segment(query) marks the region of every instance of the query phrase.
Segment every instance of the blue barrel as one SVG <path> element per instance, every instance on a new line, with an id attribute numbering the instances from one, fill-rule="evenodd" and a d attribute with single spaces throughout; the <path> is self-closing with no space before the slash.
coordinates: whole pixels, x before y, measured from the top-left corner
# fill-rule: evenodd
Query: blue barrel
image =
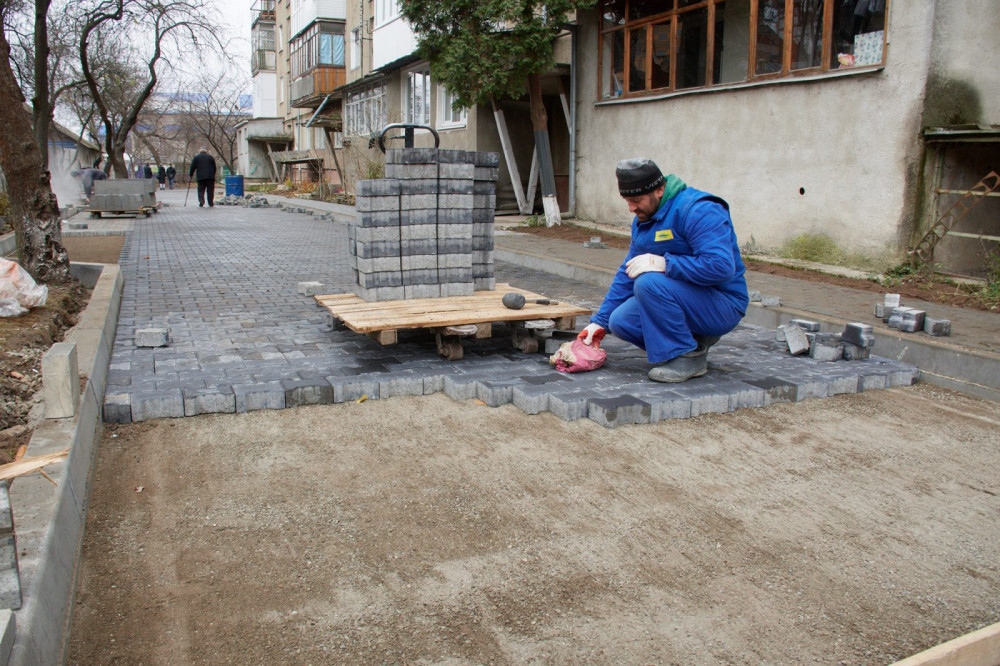
<path id="1" fill-rule="evenodd" d="M 244 179 L 242 175 L 229 175 L 225 177 L 225 193 L 227 196 L 231 195 L 243 197 L 244 195 Z"/>

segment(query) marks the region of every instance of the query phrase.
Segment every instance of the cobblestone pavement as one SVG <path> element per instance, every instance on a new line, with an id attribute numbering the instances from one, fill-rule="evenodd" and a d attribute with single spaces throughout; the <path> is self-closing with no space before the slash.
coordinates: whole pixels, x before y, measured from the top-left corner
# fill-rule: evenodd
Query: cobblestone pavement
<path id="1" fill-rule="evenodd" d="M 494 326 L 494 339 L 464 342 L 465 358 L 451 362 L 438 355 L 433 338 L 427 331 L 401 331 L 399 344 L 384 347 L 365 336 L 348 331 L 331 331 L 313 298 L 296 293 L 299 281 L 319 281 L 328 293 L 350 292 L 346 223 L 280 210 L 217 206 L 213 208 L 166 207 L 149 219 L 138 219 L 123 248 L 120 265 L 126 281 L 106 392 L 104 419 L 121 423 L 216 412 L 236 412 L 444 391 L 455 400 L 478 399 L 492 406 L 512 403 L 528 413 L 551 412 L 568 421 L 585 417 L 607 426 L 661 420 L 913 383 L 918 373 L 914 367 L 884 359 L 831 362 L 789 356 L 770 330 L 742 325 L 711 350 L 709 374 L 678 385 L 655 384 L 646 378 L 650 366 L 641 350 L 609 337 L 605 342 L 609 361 L 599 371 L 568 375 L 554 371 L 546 355 L 515 352 L 503 325 Z M 497 281 L 595 309 L 603 295 L 603 289 L 500 262 L 496 265 Z M 158 348 L 136 348 L 134 341 L 137 329 L 167 328 L 170 345 Z"/>

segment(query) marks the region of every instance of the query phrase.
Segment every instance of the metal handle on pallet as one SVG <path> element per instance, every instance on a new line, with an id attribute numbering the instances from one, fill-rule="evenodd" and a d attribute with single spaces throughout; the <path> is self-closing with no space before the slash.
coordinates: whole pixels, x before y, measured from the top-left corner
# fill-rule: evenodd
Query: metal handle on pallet
<path id="1" fill-rule="evenodd" d="M 404 129 L 404 147 L 411 148 L 414 146 L 414 129 L 425 129 L 431 132 L 434 137 L 434 147 L 438 149 L 440 141 L 439 136 L 435 129 L 426 125 L 406 123 L 394 123 L 384 127 L 380 133 L 377 140 L 378 146 L 383 155 L 386 151 L 384 140 L 387 133 L 393 129 Z"/>

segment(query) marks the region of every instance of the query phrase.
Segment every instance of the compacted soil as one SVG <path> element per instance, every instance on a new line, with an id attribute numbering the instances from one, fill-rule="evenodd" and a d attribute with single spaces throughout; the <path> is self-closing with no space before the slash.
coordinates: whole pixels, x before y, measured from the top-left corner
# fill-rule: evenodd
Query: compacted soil
<path id="1" fill-rule="evenodd" d="M 105 428 L 100 445 L 75 604 L 69 664 L 885 664 L 996 621 L 1000 613 L 1000 421 L 995 404 L 921 385 L 647 425 L 606 429 L 588 420 L 567 423 L 545 413 L 530 417 L 511 405 L 497 409 L 436 395 L 232 415 L 213 415 Z"/>

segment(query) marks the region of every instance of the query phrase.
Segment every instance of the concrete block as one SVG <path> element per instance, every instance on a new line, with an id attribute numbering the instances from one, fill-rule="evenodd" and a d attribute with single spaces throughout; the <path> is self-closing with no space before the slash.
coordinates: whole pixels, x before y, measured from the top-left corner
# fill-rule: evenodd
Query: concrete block
<path id="1" fill-rule="evenodd" d="M 356 225 L 359 227 L 366 227 L 399 226 L 400 222 L 400 213 L 396 210 L 388 210 L 386 211 L 372 211 L 358 212 L 356 216 Z M 351 224 L 348 229 L 352 229 L 355 225 Z M 354 238 L 352 234 L 350 238 Z M 353 232 L 348 233 L 353 234 Z"/>
<path id="2" fill-rule="evenodd" d="M 891 309 L 887 309 L 883 303 L 876 303 L 874 306 L 874 317 L 884 320 L 888 318 L 887 311 L 891 311 Z"/>
<path id="3" fill-rule="evenodd" d="M 481 195 L 466 194 L 439 194 L 437 205 L 440 209 L 469 209 L 473 208 L 476 197 Z"/>
<path id="4" fill-rule="evenodd" d="M 843 344 L 839 342 L 834 343 L 823 341 L 814 340 L 810 347 L 809 352 L 810 357 L 820 361 L 828 362 L 839 361 L 843 356 Z"/>
<path id="5" fill-rule="evenodd" d="M 299 295 L 311 296 L 321 294 L 324 287 L 323 283 L 314 281 L 307 281 L 297 283 L 297 291 Z"/>
<path id="6" fill-rule="evenodd" d="M 451 194 L 462 195 L 473 195 L 476 185 L 473 180 L 465 179 L 443 178 L 438 181 L 438 193 L 445 195 Z M 484 183 L 484 185 L 489 185 L 492 187 L 491 183 L 488 184 Z M 471 222 L 471 216 L 469 221 Z"/>
<path id="7" fill-rule="evenodd" d="M 443 163 L 439 165 L 439 177 L 447 179 L 473 179 L 475 172 L 475 166 L 470 164 L 453 164 Z"/>
<path id="8" fill-rule="evenodd" d="M 360 259 L 365 258 L 392 257 L 398 257 L 401 253 L 401 243 L 398 239 L 384 241 L 364 242 L 358 242 L 356 245 L 356 257 Z"/>
<path id="9" fill-rule="evenodd" d="M 541 413 L 549 409 L 549 396 L 552 390 L 551 387 L 543 385 L 529 385 L 527 386 L 515 386 L 513 390 L 512 403 L 517 407 L 527 414 L 532 415 Z"/>
<path id="10" fill-rule="evenodd" d="M 491 277 L 486 278 L 482 277 L 476 277 L 474 280 L 474 291 L 491 291 L 495 290 L 495 278 Z"/>
<path id="11" fill-rule="evenodd" d="M 401 181 L 415 179 L 415 180 L 438 179 L 438 164 L 406 164 L 408 165 L 386 163 L 385 167 L 385 174 L 386 178 L 396 179 Z"/>
<path id="12" fill-rule="evenodd" d="M 513 391 L 515 384 L 520 383 L 516 380 L 506 379 L 508 380 L 499 380 L 479 381 L 476 385 L 476 398 L 484 402 L 491 407 L 496 407 L 511 403 L 513 399 Z"/>
<path id="13" fill-rule="evenodd" d="M 399 195 L 401 192 L 400 182 L 395 179 L 372 179 L 368 180 L 359 180 L 356 184 L 356 197 L 388 196 Z"/>
<path id="14" fill-rule="evenodd" d="M 490 151 L 477 151 L 475 154 L 475 159 L 474 164 L 478 167 L 499 167 L 499 153 Z"/>
<path id="15" fill-rule="evenodd" d="M 385 153 L 386 164 L 435 164 L 439 161 L 437 148 L 388 148 Z"/>
<path id="16" fill-rule="evenodd" d="M 888 293 L 884 295 L 884 307 L 890 309 L 896 308 L 900 306 L 900 294 Z"/>
<path id="17" fill-rule="evenodd" d="M 184 406 L 182 394 L 180 389 L 167 389 L 145 392 L 131 396 L 131 415 L 133 423 L 158 418 L 179 418 L 184 416 Z"/>
<path id="18" fill-rule="evenodd" d="M 268 382 L 266 383 L 244 384 L 234 384 L 232 388 L 235 395 L 236 407 L 236 413 L 242 413 L 265 409 L 285 409 L 285 391 L 279 382 Z"/>
<path id="19" fill-rule="evenodd" d="M 870 358 L 871 351 L 870 347 L 862 347 L 846 341 L 843 346 L 843 354 L 842 359 L 850 361 L 864 360 Z"/>
<path id="20" fill-rule="evenodd" d="M 416 284 L 414 285 L 404 285 L 404 298 L 409 299 L 435 298 L 439 298 L 441 294 L 440 285 L 436 284 Z"/>
<path id="21" fill-rule="evenodd" d="M 400 211 L 425 210 L 433 210 L 439 207 L 439 199 L 444 198 L 436 194 L 404 194 L 399 197 Z"/>
<path id="22" fill-rule="evenodd" d="M 218 386 L 209 388 L 185 388 L 181 390 L 185 417 L 211 413 L 235 413 L 236 409 L 235 394 L 230 386 Z"/>
<path id="23" fill-rule="evenodd" d="M 789 351 L 792 355 L 796 355 L 804 353 L 809 350 L 809 342 L 804 331 L 798 325 L 789 323 L 781 326 L 780 329 L 784 332 L 787 346 Z"/>
<path id="24" fill-rule="evenodd" d="M 15 534 L 0 537 L 0 609 L 16 610 L 22 608 L 22 595 L 18 564 L 18 559 Z"/>
<path id="25" fill-rule="evenodd" d="M 784 329 L 780 326 L 776 329 L 775 336 L 775 340 L 779 342 L 786 342 L 786 337 Z"/>
<path id="26" fill-rule="evenodd" d="M 366 273 L 359 270 L 358 279 L 358 285 L 369 289 L 385 287 L 399 287 L 403 284 L 401 275 L 399 271 L 383 271 Z"/>
<path id="27" fill-rule="evenodd" d="M 475 265 L 471 253 L 443 253 L 437 256 L 438 262 L 438 269 L 463 269 L 467 271 Z"/>
<path id="28" fill-rule="evenodd" d="M 398 237 L 401 241 L 434 239 L 438 237 L 437 224 L 414 224 L 401 226 L 398 233 Z"/>
<path id="29" fill-rule="evenodd" d="M 356 270 L 360 273 L 370 274 L 377 273 L 396 272 L 401 271 L 402 259 L 399 255 L 389 256 L 370 258 L 356 258 Z"/>
<path id="30" fill-rule="evenodd" d="M 444 393 L 455 400 L 460 401 L 475 399 L 477 395 L 477 385 L 480 378 L 474 375 L 444 375 L 443 389 Z"/>
<path id="31" fill-rule="evenodd" d="M 493 210 L 496 208 L 496 195 L 491 195 L 473 194 L 473 199 L 472 208 L 483 208 Z"/>
<path id="32" fill-rule="evenodd" d="M 761 301 L 761 305 L 765 307 L 776 307 L 780 305 L 780 301 L 779 297 L 775 296 L 762 296 Z"/>
<path id="33" fill-rule="evenodd" d="M 449 224 L 474 225 L 473 213 L 471 209 L 460 208 L 448 209 L 442 208 L 437 210 L 437 222 L 440 224 Z M 463 230 L 463 234 L 469 233 Z"/>
<path id="34" fill-rule="evenodd" d="M 497 181 L 499 176 L 499 169 L 495 167 L 486 167 L 476 166 L 475 168 L 473 177 L 475 181 Z"/>
<path id="35" fill-rule="evenodd" d="M 399 184 L 399 193 L 402 195 L 436 195 L 439 190 L 439 180 L 435 178 L 423 178 L 419 179 L 410 179 L 397 181 Z"/>
<path id="36" fill-rule="evenodd" d="M 588 410 L 588 418 L 605 427 L 611 428 L 627 424 L 650 423 L 652 409 L 649 403 L 628 394 L 613 398 L 596 398 L 589 401 L 587 406 Z"/>
<path id="37" fill-rule="evenodd" d="M 361 377 L 349 378 L 335 377 L 327 377 L 327 381 L 334 387 L 334 402 L 339 403 L 355 401 L 363 398 L 375 400 L 379 398 L 379 381 L 370 377 Z"/>
<path id="38" fill-rule="evenodd" d="M 6 664 L 11 663 L 10 659 L 14 645 L 17 629 L 16 615 L 11 609 L 0 610 L 0 663 Z"/>
<path id="39" fill-rule="evenodd" d="M 857 322 L 847 323 L 841 337 L 843 341 L 860 347 L 869 348 L 873 347 L 875 343 L 874 331 L 871 325 Z"/>
<path id="40" fill-rule="evenodd" d="M 397 373 L 378 382 L 379 399 L 401 396 L 424 395 L 424 379 L 421 375 L 413 374 L 409 375 Z"/>
<path id="41" fill-rule="evenodd" d="M 589 410 L 588 403 L 593 396 L 593 392 L 583 391 L 558 394 L 551 394 L 549 398 L 549 410 L 552 414 L 565 421 L 574 421 L 587 416 Z"/>
<path id="42" fill-rule="evenodd" d="M 820 332 L 820 323 L 815 321 L 808 320 L 802 319 L 791 319 L 789 323 L 794 323 L 807 332 Z"/>
<path id="43" fill-rule="evenodd" d="M 906 332 L 915 332 L 923 330 L 925 316 L 926 312 L 914 308 L 904 307 L 897 307 L 893 309 L 888 322 L 889 327 L 897 329 Z"/>
<path id="44" fill-rule="evenodd" d="M 401 233 L 397 227 L 385 226 L 381 227 L 356 227 L 355 232 L 355 239 L 358 246 L 358 254 L 361 255 L 361 251 L 360 247 L 364 243 L 400 241 Z"/>
<path id="45" fill-rule="evenodd" d="M 476 151 L 472 151 L 452 149 L 440 149 L 438 152 L 438 159 L 440 163 L 475 164 L 476 155 Z"/>
<path id="46" fill-rule="evenodd" d="M 925 316 L 924 321 L 923 330 L 930 335 L 938 337 L 939 336 L 951 336 L 951 321 L 947 319 L 942 319 L 927 317 Z"/>
<path id="47" fill-rule="evenodd" d="M 135 333 L 134 343 L 136 347 L 146 347 L 151 348 L 167 346 L 169 342 L 169 333 L 167 329 L 163 328 L 149 328 L 145 329 L 137 329 Z"/>
<path id="48" fill-rule="evenodd" d="M 8 487 L 6 483 L 0 483 L 0 536 L 8 535 L 14 533 L 14 525 Z"/>
<path id="49" fill-rule="evenodd" d="M 403 271 L 437 269 L 439 256 L 432 254 L 424 254 L 422 255 L 405 255 L 400 257 L 398 264 Z"/>
<path id="50" fill-rule="evenodd" d="M 357 197 L 355 201 L 355 207 L 358 212 L 377 212 L 396 211 L 400 210 L 400 195 L 389 195 L 387 196 L 373 196 Z"/>
<path id="51" fill-rule="evenodd" d="M 80 395 L 80 379 L 76 344 L 69 342 L 59 342 L 52 345 L 42 358 L 43 395 L 46 418 L 71 418 L 76 414 Z"/>
<path id="52" fill-rule="evenodd" d="M 334 403 L 334 387 L 325 379 L 285 379 L 280 382 L 285 394 L 284 407 L 289 408 L 305 405 L 330 404 Z"/>
<path id="53" fill-rule="evenodd" d="M 127 393 L 115 393 L 105 395 L 102 410 L 103 421 L 110 423 L 132 423 L 131 408 L 131 396 Z"/>

